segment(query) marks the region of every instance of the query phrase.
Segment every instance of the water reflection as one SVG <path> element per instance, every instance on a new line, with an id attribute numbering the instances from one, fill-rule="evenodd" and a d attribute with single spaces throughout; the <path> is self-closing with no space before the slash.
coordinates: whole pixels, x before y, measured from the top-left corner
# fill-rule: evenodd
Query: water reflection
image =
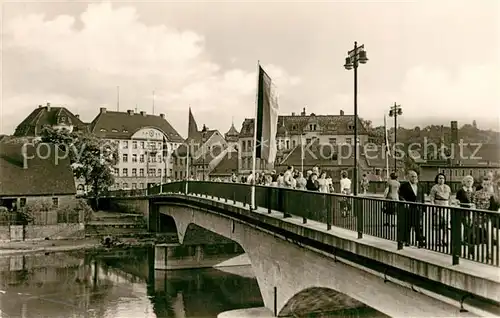
<path id="1" fill-rule="evenodd" d="M 105 318 L 118 317 L 176 317 L 215 317 L 221 312 L 236 309 L 263 306 L 260 290 L 249 266 L 228 268 L 223 271 L 216 269 L 162 271 L 154 270 L 154 248 L 147 249 L 133 249 L 115 252 L 93 254 L 88 252 L 73 252 L 4 257 L 0 259 L 0 317 L 65 317 Z M 378 313 L 372 309 L 365 308 L 360 310 L 338 312 L 327 317 L 371 317 Z"/>
<path id="2" fill-rule="evenodd" d="M 149 249 L 130 250 L 127 255 L 90 255 L 83 253 L 58 253 L 0 258 L 0 317 L 144 317 L 216 317 L 219 312 L 234 309 L 258 306 L 262 306 L 261 296 L 255 279 L 222 272 L 216 269 L 171 271 L 154 271 L 152 266 L 154 260 Z"/>

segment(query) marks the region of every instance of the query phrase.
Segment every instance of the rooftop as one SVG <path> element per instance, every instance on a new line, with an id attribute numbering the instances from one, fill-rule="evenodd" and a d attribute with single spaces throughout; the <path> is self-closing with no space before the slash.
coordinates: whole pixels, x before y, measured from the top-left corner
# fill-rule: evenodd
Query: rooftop
<path id="1" fill-rule="evenodd" d="M 33 110 L 17 127 L 13 136 L 39 136 L 45 126 L 64 125 L 73 126 L 73 129 L 83 131 L 87 130 L 87 124 L 83 123 L 79 118 L 79 115 L 75 115 L 66 108 L 64 107 L 53 107 L 48 102 L 46 106 L 39 105 L 39 107 Z"/>
<path id="2" fill-rule="evenodd" d="M 217 176 L 230 175 L 234 172 L 236 173 L 238 170 L 238 153 L 236 150 L 232 150 L 234 151 L 227 152 L 223 159 L 220 161 L 218 165 L 214 168 L 210 174 L 211 175 Z"/>
<path id="3" fill-rule="evenodd" d="M 64 156 L 60 153 L 57 162 L 55 156 L 55 145 L 50 145 L 42 151 L 48 151 L 49 157 L 44 159 L 37 155 L 35 147 L 25 147 L 26 152 L 23 156 L 23 145 L 26 139 L 20 138 L 6 138 L 0 144 L 0 196 L 31 196 L 54 195 L 72 195 L 76 193 L 74 178 L 69 158 L 60 158 Z"/>
<path id="4" fill-rule="evenodd" d="M 183 142 L 184 140 L 165 118 L 165 114 L 160 114 L 159 116 L 147 114 L 145 112 L 135 113 L 132 109 L 125 112 L 109 111 L 105 108 L 101 108 L 100 112 L 90 125 L 90 131 L 101 138 L 118 139 L 130 139 L 134 133 L 145 127 L 149 127 L 158 129 L 163 132 L 170 142 Z"/>
<path id="5" fill-rule="evenodd" d="M 349 135 L 354 134 L 354 115 L 345 115 L 343 111 L 338 115 L 317 115 L 313 113 L 306 115 L 305 110 L 299 115 L 291 114 L 293 115 L 282 115 L 278 117 L 278 136 L 283 136 L 287 134 L 292 135 L 299 135 L 307 132 L 316 131 L 322 134 Z M 240 133 L 240 137 L 253 137 L 254 122 L 254 118 L 246 118 L 243 123 Z M 358 131 L 359 135 L 368 134 L 360 118 L 358 116 Z M 315 129 L 311 130 L 309 125 L 316 125 Z"/>

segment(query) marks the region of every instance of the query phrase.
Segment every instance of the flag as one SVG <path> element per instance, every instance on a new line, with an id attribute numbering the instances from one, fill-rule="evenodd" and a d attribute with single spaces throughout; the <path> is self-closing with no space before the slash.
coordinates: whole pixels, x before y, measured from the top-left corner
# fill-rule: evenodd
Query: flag
<path id="1" fill-rule="evenodd" d="M 265 161 L 268 163 L 274 163 L 277 151 L 276 137 L 278 120 L 278 94 L 270 78 L 259 64 L 258 90 L 257 95 L 256 141 L 256 145 L 255 149 L 256 153 L 255 157 Z"/>

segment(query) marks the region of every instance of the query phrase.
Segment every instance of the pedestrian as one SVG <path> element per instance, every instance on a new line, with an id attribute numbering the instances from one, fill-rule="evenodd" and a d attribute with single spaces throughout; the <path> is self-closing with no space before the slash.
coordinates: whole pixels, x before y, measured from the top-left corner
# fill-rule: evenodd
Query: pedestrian
<path id="1" fill-rule="evenodd" d="M 408 182 L 402 184 L 399 189 L 399 199 L 407 202 L 414 203 L 409 205 L 401 215 L 403 219 L 401 223 L 402 227 L 401 229 L 403 236 L 403 243 L 407 246 L 409 246 L 411 242 L 411 230 L 413 229 L 416 234 L 417 247 L 425 247 L 425 238 L 423 234 L 422 223 L 424 204 L 425 200 L 423 187 L 418 181 L 418 173 L 414 170 L 408 170 Z"/>

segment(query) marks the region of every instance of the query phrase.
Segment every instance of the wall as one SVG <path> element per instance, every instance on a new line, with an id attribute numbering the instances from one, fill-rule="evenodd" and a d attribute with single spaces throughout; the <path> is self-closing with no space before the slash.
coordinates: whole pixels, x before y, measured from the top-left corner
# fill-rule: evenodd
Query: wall
<path id="1" fill-rule="evenodd" d="M 43 240 L 47 237 L 51 239 L 66 239 L 70 238 L 79 239 L 85 237 L 85 223 L 59 223 L 61 224 L 45 225 L 26 225 L 24 229 L 25 241 L 38 240 Z M 10 226 L 0 226 L 0 242 L 9 242 L 11 239 L 10 230 Z"/>

